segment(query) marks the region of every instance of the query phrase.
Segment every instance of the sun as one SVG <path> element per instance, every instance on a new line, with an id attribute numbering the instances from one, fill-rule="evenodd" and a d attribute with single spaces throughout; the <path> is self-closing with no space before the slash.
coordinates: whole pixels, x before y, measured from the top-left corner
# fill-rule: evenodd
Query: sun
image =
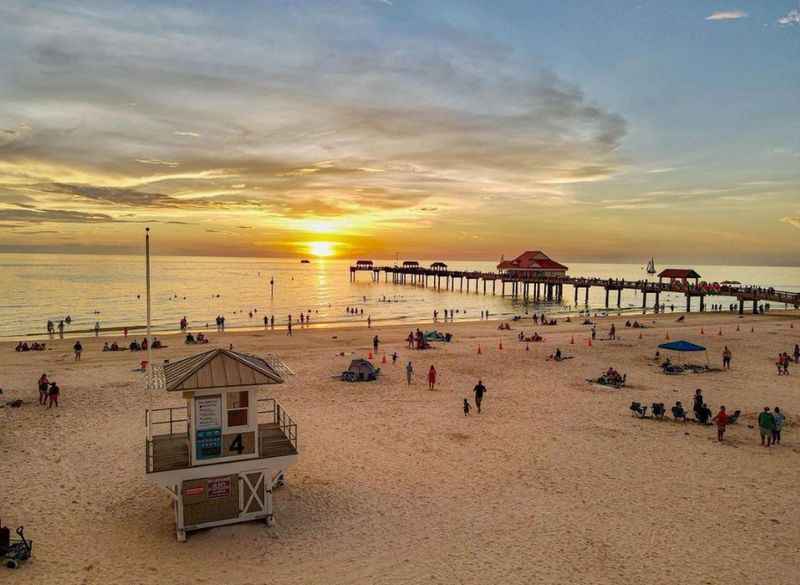
<path id="1" fill-rule="evenodd" d="M 309 252 L 316 257 L 329 257 L 335 255 L 335 243 L 327 241 L 313 241 L 306 244 Z"/>

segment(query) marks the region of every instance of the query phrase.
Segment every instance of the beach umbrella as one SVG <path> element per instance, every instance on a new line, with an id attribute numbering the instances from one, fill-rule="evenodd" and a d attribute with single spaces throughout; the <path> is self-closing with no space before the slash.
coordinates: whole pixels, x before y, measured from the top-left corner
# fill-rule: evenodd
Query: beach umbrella
<path id="1" fill-rule="evenodd" d="M 661 343 L 657 348 L 678 352 L 705 352 L 706 361 L 708 364 L 708 356 L 705 347 L 700 345 L 683 340 Z"/>

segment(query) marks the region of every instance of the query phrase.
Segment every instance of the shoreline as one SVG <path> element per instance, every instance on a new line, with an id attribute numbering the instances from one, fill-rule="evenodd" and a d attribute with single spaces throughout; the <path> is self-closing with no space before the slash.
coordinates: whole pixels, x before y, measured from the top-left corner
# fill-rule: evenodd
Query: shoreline
<path id="1" fill-rule="evenodd" d="M 588 309 L 592 318 L 599 317 L 606 318 L 628 316 L 648 317 L 674 315 L 722 315 L 739 316 L 738 312 L 724 311 L 666 311 L 662 312 L 642 311 L 641 307 Z M 555 311 L 539 310 L 511 311 L 499 313 L 491 313 L 487 319 L 458 316 L 454 322 L 462 322 L 503 321 L 517 316 L 528 320 L 532 314 L 543 315 L 561 321 L 567 317 L 582 317 L 587 315 L 587 310 L 571 310 L 571 306 L 565 306 L 565 310 Z M 409 325 L 413 326 L 452 323 L 452 321 L 421 319 L 409 316 L 405 317 L 372 318 L 373 326 Z M 316 321 L 308 325 L 293 322 L 293 329 L 334 329 L 362 324 L 366 325 L 366 317 L 358 320 L 344 320 Z M 60 338 L 58 332 L 51 335 L 46 332 L 35 333 L 0 335 L 0 342 L 33 341 L 56 341 Z M 101 327 L 99 338 L 113 338 L 121 336 L 126 328 L 129 333 L 146 331 L 147 325 L 139 324 L 128 326 Z M 185 334 L 189 332 L 217 333 L 216 327 L 209 325 L 202 327 L 190 327 L 184 332 L 156 326 L 151 326 L 151 336 L 163 336 L 173 334 Z M 288 325 L 284 322 L 271 327 L 264 327 L 263 325 L 226 327 L 225 333 L 271 331 L 286 331 Z M 753 314 L 747 311 L 741 316 L 791 315 L 795 313 L 800 314 L 800 310 L 792 308 L 772 308 L 763 314 Z M 70 339 L 96 337 L 94 328 L 65 331 L 63 339 Z"/>

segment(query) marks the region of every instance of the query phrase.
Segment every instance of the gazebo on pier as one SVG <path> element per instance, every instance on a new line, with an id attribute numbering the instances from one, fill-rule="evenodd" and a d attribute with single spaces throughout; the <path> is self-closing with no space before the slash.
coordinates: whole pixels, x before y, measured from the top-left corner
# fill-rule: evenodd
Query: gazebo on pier
<path id="1" fill-rule="evenodd" d="M 694 280 L 694 287 L 698 286 L 701 275 L 692 269 L 677 269 L 669 268 L 662 271 L 658 274 L 659 279 L 659 283 L 662 283 L 664 279 L 669 279 L 670 285 L 671 285 L 676 281 L 680 281 L 685 285 L 689 284 L 688 280 Z"/>

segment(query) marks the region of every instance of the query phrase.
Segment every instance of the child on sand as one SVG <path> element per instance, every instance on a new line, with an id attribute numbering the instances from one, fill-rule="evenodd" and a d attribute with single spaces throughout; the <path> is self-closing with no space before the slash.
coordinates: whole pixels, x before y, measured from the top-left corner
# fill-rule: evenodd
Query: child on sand
<path id="1" fill-rule="evenodd" d="M 731 360 L 732 356 L 732 353 L 726 345 L 723 351 L 722 359 L 723 357 L 723 369 L 730 369 Z"/>
<path id="2" fill-rule="evenodd" d="M 410 385 L 412 381 L 414 369 L 413 368 L 411 361 L 409 361 L 406 366 L 406 372 L 407 384 Z"/>
<path id="3" fill-rule="evenodd" d="M 471 406 L 467 398 L 464 398 L 463 403 L 463 407 L 464 415 L 467 416 L 469 415 L 471 408 Z"/>
<path id="4" fill-rule="evenodd" d="M 436 379 L 436 371 L 435 366 L 431 365 L 429 370 L 428 375 L 429 390 L 433 390 L 435 389 Z"/>
<path id="5" fill-rule="evenodd" d="M 60 389 L 54 381 L 50 386 L 48 392 L 49 401 L 48 408 L 50 408 L 54 405 L 58 408 L 58 400 L 60 393 Z"/>
<path id="6" fill-rule="evenodd" d="M 80 361 L 81 357 L 82 349 L 83 349 L 80 341 L 79 340 L 74 344 L 73 348 L 74 352 L 74 360 L 76 361 Z"/>
<path id="7" fill-rule="evenodd" d="M 723 439 L 725 431 L 725 428 L 729 421 L 729 418 L 724 405 L 720 407 L 719 413 L 713 417 L 712 421 L 717 423 L 717 430 L 718 440 L 720 443 Z"/>

